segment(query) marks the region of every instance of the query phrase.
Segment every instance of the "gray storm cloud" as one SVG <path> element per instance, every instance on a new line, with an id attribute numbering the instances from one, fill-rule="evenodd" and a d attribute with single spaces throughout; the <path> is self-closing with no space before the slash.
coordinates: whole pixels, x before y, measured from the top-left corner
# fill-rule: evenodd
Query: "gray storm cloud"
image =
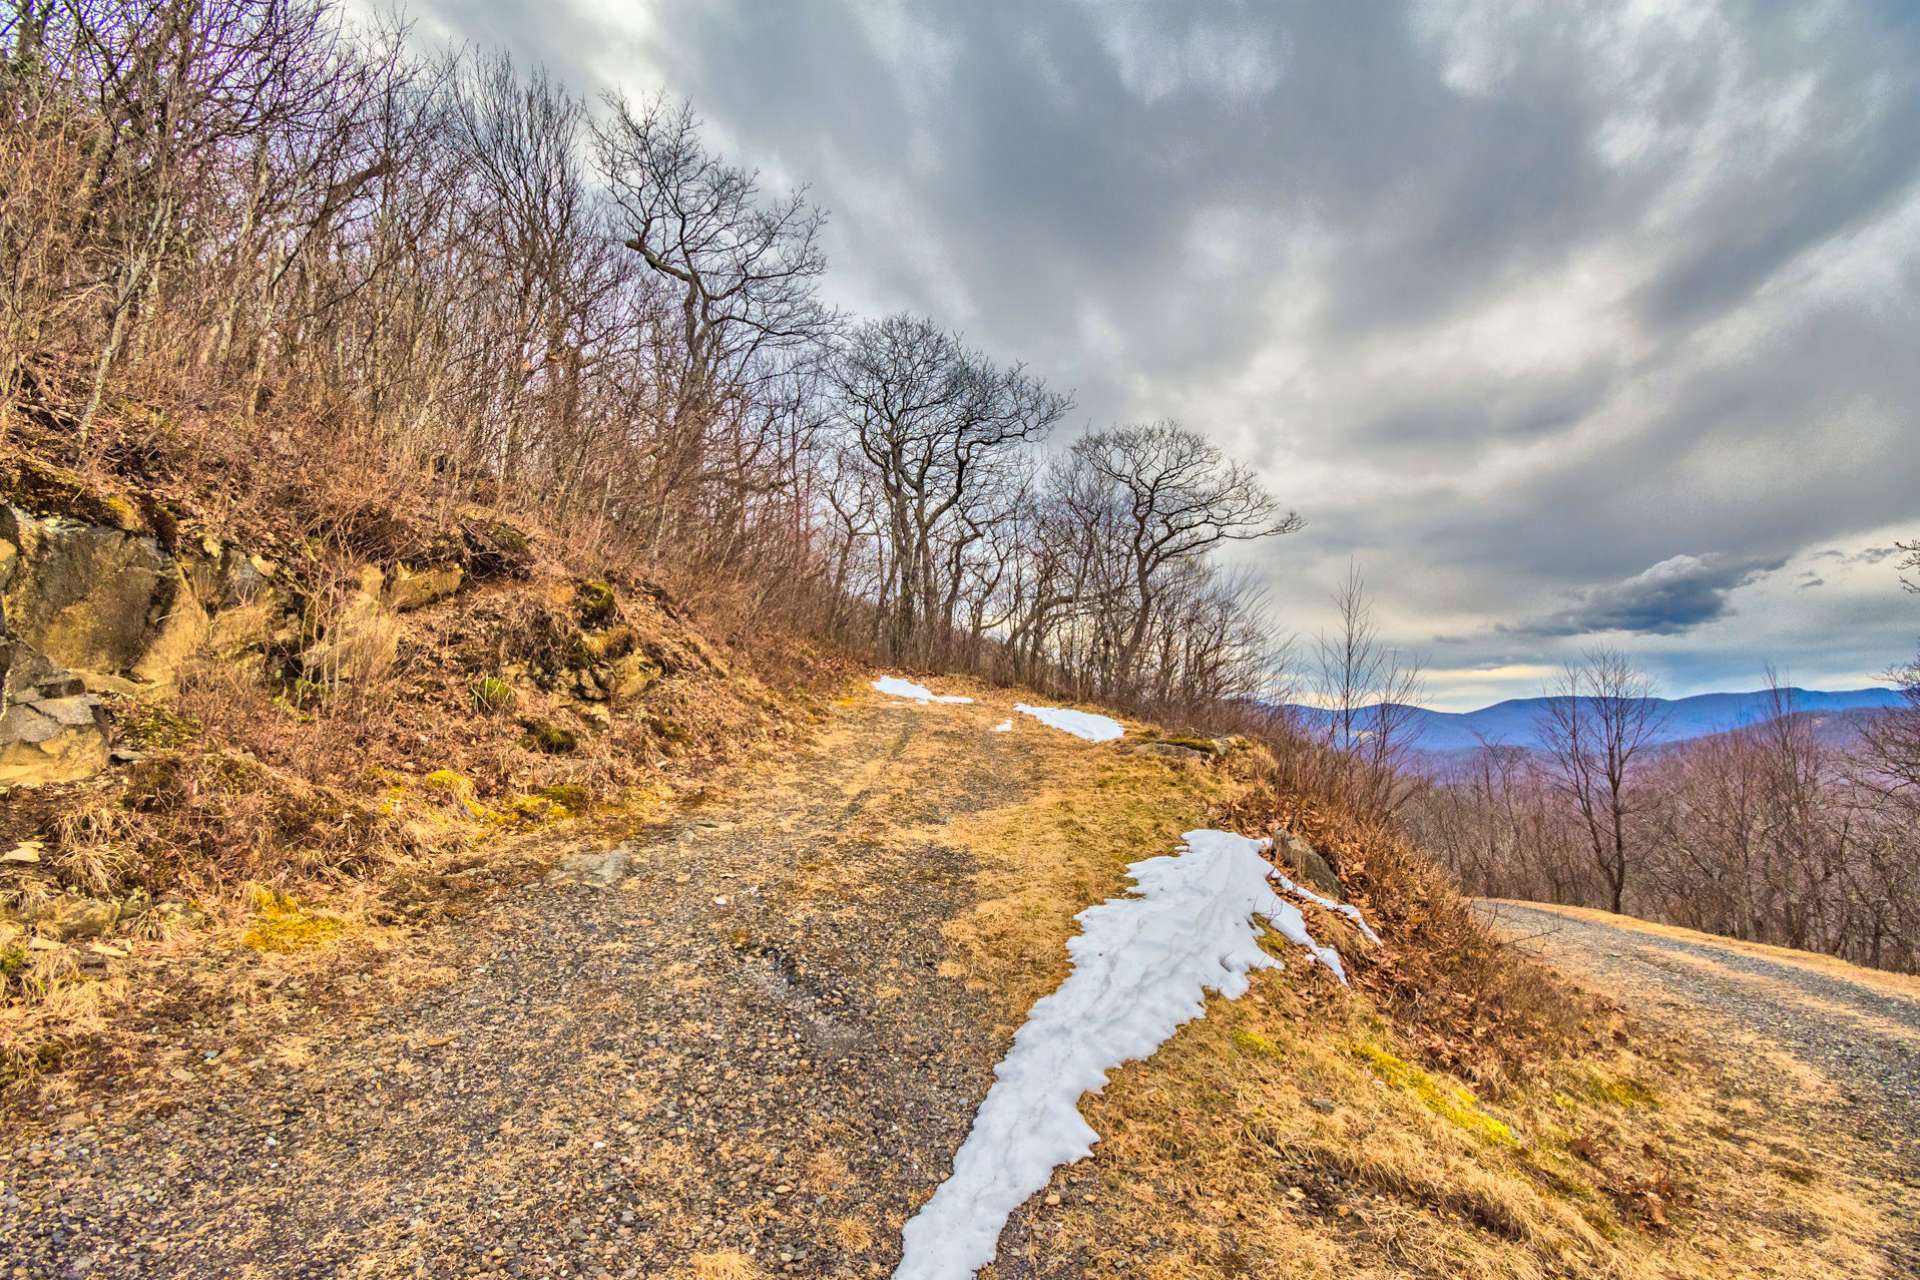
<path id="1" fill-rule="evenodd" d="M 1721 618 L 1728 614 L 1730 593 L 1783 566 L 1784 560 L 1759 561 L 1714 554 L 1699 556 L 1682 554 L 1670 557 L 1629 578 L 1580 592 L 1572 605 L 1535 621 L 1502 630 L 1544 636 L 1585 636 L 1611 632 L 1675 635 Z"/>
<path id="2" fill-rule="evenodd" d="M 1075 389 L 1085 424 L 1176 415 L 1254 463 L 1310 529 L 1255 561 L 1289 627 L 1308 634 L 1349 557 L 1360 560 L 1402 643 L 1469 636 L 1460 665 L 1509 653 L 1523 635 L 1550 662 L 1583 626 L 1646 638 L 1688 680 L 1750 682 L 1764 660 L 1877 671 L 1912 647 L 1915 611 L 1847 602 L 1899 587 L 1890 566 L 1855 559 L 1823 592 L 1783 592 L 1748 653 L 1684 649 L 1747 573 L 1828 547 L 1853 555 L 1920 527 L 1910 439 L 1920 406 L 1920 20 L 1920 7 L 1891 1 L 1821 8 L 1705 2 L 1642 6 L 1505 3 L 1305 4 L 856 2 L 604 4 L 434 0 L 426 9 L 436 33 L 504 44 L 583 89 L 685 95 L 709 122 L 716 143 L 829 206 L 832 300 L 862 313 L 907 309 L 964 330 L 969 341 Z M 1721 549 L 1676 567 L 1673 547 Z"/>

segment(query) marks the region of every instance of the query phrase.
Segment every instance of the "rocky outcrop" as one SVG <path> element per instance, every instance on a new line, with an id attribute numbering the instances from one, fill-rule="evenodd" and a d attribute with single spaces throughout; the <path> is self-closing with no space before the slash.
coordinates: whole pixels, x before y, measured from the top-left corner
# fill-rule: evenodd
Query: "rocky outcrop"
<path id="1" fill-rule="evenodd" d="M 300 653 L 300 667 L 305 679 L 324 684 L 351 683 L 370 678 L 387 669 L 396 657 L 400 626 L 384 602 L 385 576 L 376 566 L 363 567 L 355 587 L 348 591 L 320 622 L 317 635 Z"/>
<path id="2" fill-rule="evenodd" d="M 89 776 L 107 765 L 110 739 L 107 717 L 97 697 L 85 693 L 48 697 L 35 694 L 11 702 L 0 716 L 0 786 L 73 781 Z"/>
<path id="3" fill-rule="evenodd" d="M 0 538 L 15 549 L 0 591 L 14 643 L 28 647 L 51 668 L 81 672 L 95 689 L 124 687 L 170 616 L 183 579 L 154 537 L 110 527 L 81 524 L 56 517 L 36 517 L 14 506 L 0 506 Z"/>
<path id="4" fill-rule="evenodd" d="M 264 645 L 278 601 L 261 563 L 226 554 L 210 542 L 181 555 L 168 549 L 129 503 L 86 497 L 48 469 L 31 472 L 30 492 L 50 495 L 88 518 L 32 511 L 19 504 L 0 504 L 0 786 L 74 781 L 105 767 L 111 734 L 98 694 L 136 694 L 172 686 L 185 662 L 208 647 L 229 657 Z"/>
<path id="5" fill-rule="evenodd" d="M 459 589 L 465 573 L 460 564 L 444 563 L 415 570 L 403 564 L 396 566 L 387 577 L 384 590 L 384 603 L 391 609 L 402 612 L 422 607 L 452 596 Z"/>
<path id="6" fill-rule="evenodd" d="M 1310 842 L 1298 836 L 1286 835 L 1276 840 L 1276 850 L 1293 879 L 1329 897 L 1340 899 L 1344 896 L 1344 886 L 1328 861 Z"/>

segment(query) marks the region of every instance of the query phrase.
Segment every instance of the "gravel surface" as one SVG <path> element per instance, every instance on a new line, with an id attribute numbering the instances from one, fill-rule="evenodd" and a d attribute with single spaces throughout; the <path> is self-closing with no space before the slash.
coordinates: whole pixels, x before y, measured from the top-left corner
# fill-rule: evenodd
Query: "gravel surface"
<path id="1" fill-rule="evenodd" d="M 1920 1001 L 1864 970 L 1857 980 L 1768 957 L 1730 944 L 1653 932 L 1629 920 L 1613 923 L 1533 905 L 1501 901 L 1480 904 L 1504 935 L 1643 1018 L 1714 1053 L 1715 1047 L 1754 1041 L 1779 1052 L 1832 1085 L 1832 1095 L 1782 1092 L 1783 1099 L 1803 1098 L 1805 1124 L 1830 1128 L 1860 1166 L 1864 1180 L 1879 1187 L 1895 1221 L 1906 1224 L 1894 1246 L 1913 1274 L 1920 1275 L 1920 1025 Z"/>
<path id="2" fill-rule="evenodd" d="M 124 1106 L 122 1082 L 7 1128 L 0 1194 L 0 1277 L 679 1276 L 692 1257 L 736 1251 L 775 1275 L 883 1275 L 897 1255 L 897 1226 L 945 1173 L 1004 1043 L 981 999 L 935 971 L 944 955 L 939 926 L 974 901 L 965 854 L 896 833 L 1018 798 L 1045 778 L 1020 739 L 986 734 L 989 712 L 862 702 L 839 713 L 820 740 L 745 788 L 616 846 L 581 849 L 452 938 L 457 976 L 342 1034 L 318 1034 L 301 1062 L 261 1061 L 235 1079 L 186 1085 L 162 1108 Z"/>

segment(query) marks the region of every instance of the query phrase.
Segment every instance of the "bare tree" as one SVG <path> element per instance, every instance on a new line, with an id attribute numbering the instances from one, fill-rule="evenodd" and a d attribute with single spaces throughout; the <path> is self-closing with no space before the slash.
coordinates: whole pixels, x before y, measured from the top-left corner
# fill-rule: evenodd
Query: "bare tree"
<path id="1" fill-rule="evenodd" d="M 1024 450 L 1047 435 L 1072 402 L 1018 365 L 1001 368 L 928 320 L 897 314 L 859 327 L 851 334 L 833 372 L 842 423 L 855 451 L 866 463 L 885 504 L 888 559 L 879 597 L 887 653 L 926 662 L 943 654 L 949 644 L 971 552 L 994 521 L 1005 519 L 1023 482 Z"/>
<path id="2" fill-rule="evenodd" d="M 1262 539 L 1298 531 L 1305 523 L 1295 512 L 1284 511 L 1248 466 L 1228 458 L 1211 440 L 1168 419 L 1151 425 L 1126 426 L 1085 436 L 1073 446 L 1076 455 L 1095 473 L 1117 487 L 1122 530 L 1131 576 L 1130 612 L 1115 660 L 1117 683 L 1133 683 L 1142 649 L 1161 603 L 1164 570 L 1202 555 L 1223 543 Z"/>
<path id="3" fill-rule="evenodd" d="M 798 190 L 772 202 L 762 199 L 757 173 L 727 164 L 704 148 L 692 108 L 656 98 L 637 109 L 617 94 L 607 100 L 612 117 L 592 128 L 598 167 L 620 218 L 619 237 L 678 294 L 676 342 L 653 371 L 663 393 L 654 471 L 651 547 L 656 555 L 680 505 L 674 500 L 707 475 L 712 428 L 732 417 L 761 381 L 779 369 L 772 357 L 828 338 L 838 319 L 818 299 L 815 285 L 827 266 L 819 238 L 826 216 Z"/>
<path id="4" fill-rule="evenodd" d="M 1575 805 L 1586 833 L 1593 862 L 1605 884 L 1612 912 L 1621 913 L 1633 862 L 1633 840 L 1628 828 L 1638 799 L 1638 758 L 1657 738 L 1664 720 L 1650 680 L 1616 649 L 1595 648 L 1578 661 L 1568 663 L 1546 702 L 1537 726 L 1554 784 Z"/>
<path id="5" fill-rule="evenodd" d="M 1317 736 L 1334 752 L 1340 773 L 1337 784 L 1359 810 L 1385 815 L 1396 811 L 1407 794 L 1403 770 L 1413 742 L 1412 722 L 1422 687 L 1420 662 L 1382 643 L 1358 565 L 1350 564 L 1347 576 L 1332 597 L 1340 622 L 1335 633 L 1321 635 L 1315 643 L 1316 695 L 1321 714 Z"/>

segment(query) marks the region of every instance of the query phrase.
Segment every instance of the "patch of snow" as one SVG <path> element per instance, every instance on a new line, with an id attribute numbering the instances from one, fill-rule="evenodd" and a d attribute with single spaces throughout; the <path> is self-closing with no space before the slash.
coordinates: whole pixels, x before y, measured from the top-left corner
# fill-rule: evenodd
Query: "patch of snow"
<path id="1" fill-rule="evenodd" d="M 1216 829 L 1188 831 L 1179 854 L 1144 859 L 1128 868 L 1138 893 L 1108 900 L 1078 914 L 1081 933 L 1067 943 L 1073 969 L 1057 990 L 1036 1002 L 1004 1059 L 947 1179 L 903 1229 L 903 1255 L 893 1280 L 965 1280 L 994 1259 L 1000 1234 L 1011 1211 L 1048 1183 L 1053 1168 L 1088 1156 L 1099 1137 L 1077 1112 L 1081 1094 L 1103 1088 L 1110 1070 L 1153 1053 L 1181 1025 L 1202 1015 L 1208 990 L 1236 999 L 1247 990 L 1249 970 L 1282 966 L 1260 946 L 1259 916 L 1346 982 L 1339 955 L 1311 939 L 1299 909 L 1273 892 L 1259 841 Z"/>
<path id="2" fill-rule="evenodd" d="M 1380 939 L 1367 923 L 1359 910 L 1351 905 L 1331 900 L 1295 883 L 1276 868 L 1270 872 L 1271 877 L 1287 892 L 1351 919 L 1370 943 L 1379 945 Z"/>
<path id="3" fill-rule="evenodd" d="M 1125 733 L 1122 725 L 1109 717 L 1065 708 L 1033 706 L 1023 703 L 1015 705 L 1015 710 L 1037 719 L 1051 727 L 1089 741 L 1104 742 L 1119 738 Z"/>
<path id="4" fill-rule="evenodd" d="M 1007 733 L 1012 731 L 1013 725 L 1011 718 L 1008 718 L 993 727 L 991 731 L 995 733 Z"/>
<path id="5" fill-rule="evenodd" d="M 895 676 L 885 676 L 871 682 L 873 688 L 888 695 L 912 700 L 925 704 L 933 703 L 948 704 L 969 704 L 974 701 L 971 697 L 956 695 L 936 695 L 924 686 Z"/>

